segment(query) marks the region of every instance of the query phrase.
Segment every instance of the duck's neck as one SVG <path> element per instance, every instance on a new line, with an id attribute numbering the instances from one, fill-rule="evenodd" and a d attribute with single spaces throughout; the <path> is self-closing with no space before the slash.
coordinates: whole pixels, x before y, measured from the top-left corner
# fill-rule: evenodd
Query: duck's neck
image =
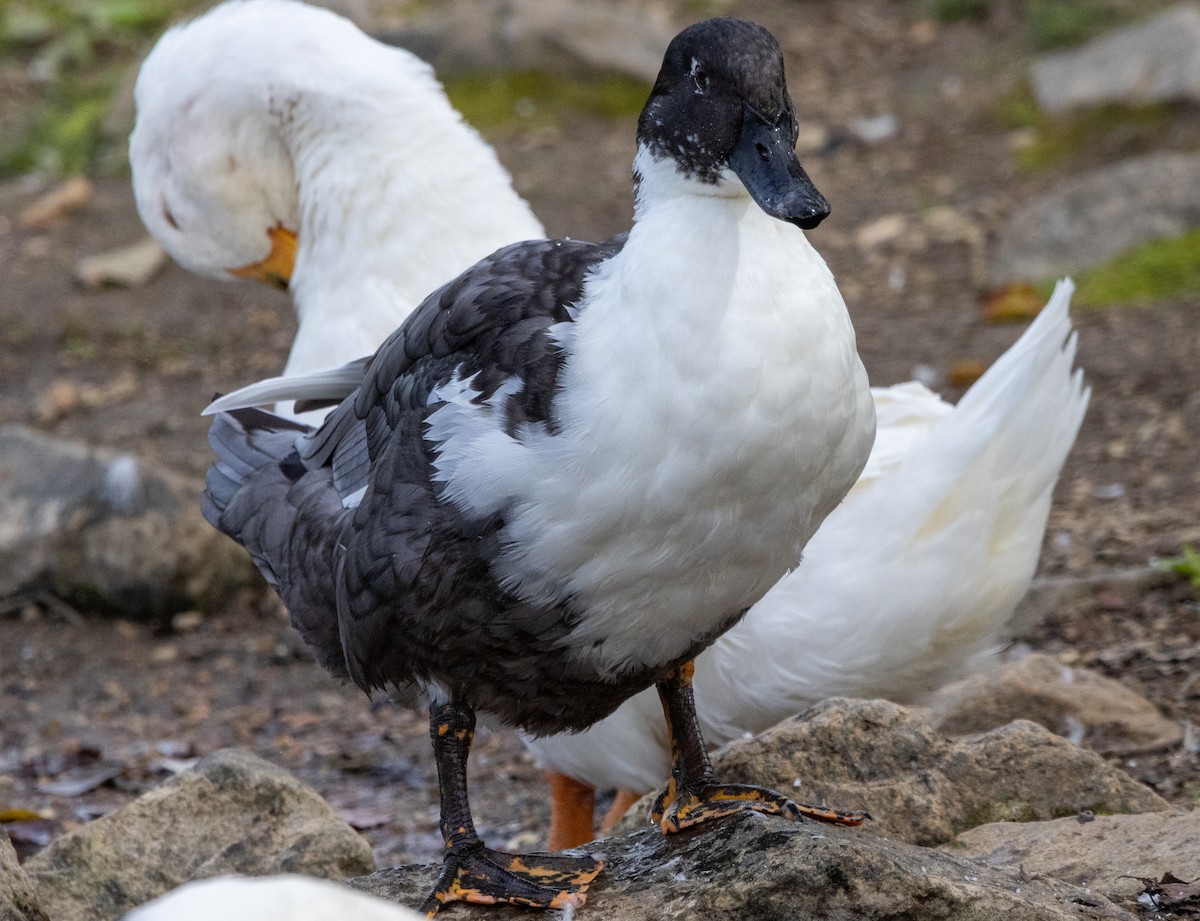
<path id="1" fill-rule="evenodd" d="M 295 166 L 300 208 L 299 250 L 292 287 L 301 326 L 326 326 L 325 320 L 338 320 L 369 347 L 352 355 L 327 355 L 317 367 L 348 360 L 375 348 L 426 295 L 486 255 L 511 242 L 544 236 L 540 223 L 511 186 L 510 178 L 491 150 L 456 113 L 425 66 L 386 49 L 373 64 L 341 76 L 347 91 L 338 93 L 338 86 L 309 87 L 296 94 L 295 108 L 280 115 Z M 310 361 L 295 353 L 289 369 L 298 361 Z M 313 343 L 313 348 L 330 349 L 332 344 Z"/>
<path id="2" fill-rule="evenodd" d="M 596 305 L 609 313 L 638 312 L 637 328 L 656 330 L 680 343 L 683 350 L 710 346 L 738 338 L 737 324 L 748 320 L 757 326 L 763 317 L 795 307 L 795 281 L 828 278 L 828 288 L 841 303 L 825 264 L 799 229 L 765 215 L 734 178 L 711 186 L 680 175 L 671 162 L 657 161 L 643 148 L 635 159 L 635 172 L 639 176 L 635 226 L 613 269 L 624 279 L 622 296 L 608 296 Z M 714 357 L 711 352 L 696 358 L 707 361 Z"/>

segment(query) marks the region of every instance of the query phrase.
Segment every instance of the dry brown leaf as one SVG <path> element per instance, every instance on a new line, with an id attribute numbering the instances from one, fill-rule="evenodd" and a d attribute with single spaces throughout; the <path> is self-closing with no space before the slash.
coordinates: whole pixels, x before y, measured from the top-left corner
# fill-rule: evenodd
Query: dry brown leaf
<path id="1" fill-rule="evenodd" d="M 987 368 L 985 363 L 977 359 L 964 359 L 955 362 L 950 368 L 947 375 L 947 380 L 952 386 L 962 388 L 969 387 L 983 375 Z"/>
<path id="2" fill-rule="evenodd" d="M 60 218 L 87 205 L 94 197 L 94 185 L 84 177 L 74 177 L 68 179 L 40 197 L 20 212 L 17 219 L 18 226 L 23 229 L 29 229 L 45 227 Z"/>
<path id="3" fill-rule="evenodd" d="M 980 308 L 983 321 L 989 324 L 996 324 L 1029 321 L 1038 314 L 1044 305 L 1044 300 L 1033 285 L 1026 283 L 1013 283 L 996 288 L 984 295 Z"/>

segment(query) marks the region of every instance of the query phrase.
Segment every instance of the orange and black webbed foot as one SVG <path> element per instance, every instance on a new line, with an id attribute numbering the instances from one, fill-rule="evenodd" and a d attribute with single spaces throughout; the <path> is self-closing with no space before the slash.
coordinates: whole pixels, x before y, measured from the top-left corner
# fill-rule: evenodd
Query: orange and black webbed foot
<path id="1" fill-rule="evenodd" d="M 741 811 L 753 811 L 797 821 L 804 818 L 846 826 L 857 826 L 870 816 L 865 812 L 845 812 L 809 804 L 797 803 L 770 789 L 748 785 L 719 783 L 715 780 L 698 721 L 692 687 L 694 664 L 686 662 L 672 669 L 657 682 L 667 724 L 673 764 L 667 787 L 654 803 L 651 817 L 665 835 Z"/>
<path id="2" fill-rule="evenodd" d="M 871 816 L 864 811 L 848 812 L 796 802 L 770 789 L 751 785 L 706 783 L 692 789 L 677 790 L 673 781 L 654 803 L 652 818 L 664 834 L 669 834 L 742 811 L 752 811 L 799 821 L 806 818 L 826 823 L 852 827 L 860 825 Z"/>
<path id="3" fill-rule="evenodd" d="M 478 842 L 462 849 L 451 848 L 446 855 L 442 870 L 433 892 L 419 909 L 432 919 L 443 904 L 453 901 L 464 901 L 485 904 L 503 903 L 534 908 L 562 908 L 568 905 L 579 907 L 585 902 L 587 888 L 604 867 L 602 859 L 551 854 L 512 854 L 493 850 Z"/>

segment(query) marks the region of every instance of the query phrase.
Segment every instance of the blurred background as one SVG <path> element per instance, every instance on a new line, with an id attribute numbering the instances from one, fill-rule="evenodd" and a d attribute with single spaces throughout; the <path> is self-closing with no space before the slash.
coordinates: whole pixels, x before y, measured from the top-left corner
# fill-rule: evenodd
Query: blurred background
<path id="1" fill-rule="evenodd" d="M 443 2 L 351 0 L 328 4 L 372 34 L 430 59 L 462 114 L 490 141 L 550 234 L 600 240 L 629 226 L 634 124 L 669 38 L 685 24 L 713 15 L 739 15 L 764 23 L 780 40 L 801 125 L 799 156 L 834 212 L 810 237 L 839 278 L 873 385 L 917 379 L 953 400 L 1024 330 L 1058 276 L 1075 276 L 1079 361 L 1094 392 L 1087 419 L 1059 483 L 1039 573 L 1052 587 L 1023 608 L 1019 642 L 1126 682 L 1182 729 L 1175 743 L 1149 756 L 1111 755 L 1170 800 L 1194 805 L 1200 792 L 1195 724 L 1200 721 L 1200 631 L 1194 582 L 1200 579 L 1200 437 L 1200 5 L 1128 0 L 690 0 Z M 212 394 L 280 371 L 295 328 L 286 292 L 193 277 L 147 243 L 130 192 L 125 142 L 133 123 L 132 88 L 139 62 L 166 25 L 210 6 L 181 0 L 0 0 L 0 421 L 165 469 L 195 490 L 209 457 L 199 412 Z M 276 606 L 249 578 L 230 588 L 230 569 L 196 573 L 165 602 L 63 589 L 79 558 L 41 540 L 43 578 L 33 588 L 10 578 L 0 600 L 0 800 L 39 814 L 6 827 L 26 852 L 139 793 L 193 757 L 229 743 L 248 746 L 307 778 L 370 838 L 381 863 L 426 858 L 438 848 L 423 716 L 366 707 L 357 693 L 333 685 L 307 661 Z M 535 768 L 513 737 L 495 733 L 479 742 L 477 814 L 514 847 L 539 842 L 546 817 Z M 16 569 L 25 519 L 0 502 L 1 559 Z M 50 463 L 22 453 L 22 465 Z"/>

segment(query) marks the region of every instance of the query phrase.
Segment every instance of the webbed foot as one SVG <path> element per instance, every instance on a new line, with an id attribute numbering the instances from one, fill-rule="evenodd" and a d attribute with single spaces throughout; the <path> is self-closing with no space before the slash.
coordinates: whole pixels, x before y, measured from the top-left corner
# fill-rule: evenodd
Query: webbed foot
<path id="1" fill-rule="evenodd" d="M 453 901 L 464 901 L 482 904 L 504 903 L 533 908 L 562 908 L 568 905 L 579 907 L 585 902 L 587 888 L 605 865 L 597 858 L 538 853 L 530 854 L 512 854 L 495 850 L 477 843 L 460 850 L 451 849 L 446 855 L 441 873 L 433 891 L 419 909 L 430 918 L 434 917 L 443 904 Z"/>

